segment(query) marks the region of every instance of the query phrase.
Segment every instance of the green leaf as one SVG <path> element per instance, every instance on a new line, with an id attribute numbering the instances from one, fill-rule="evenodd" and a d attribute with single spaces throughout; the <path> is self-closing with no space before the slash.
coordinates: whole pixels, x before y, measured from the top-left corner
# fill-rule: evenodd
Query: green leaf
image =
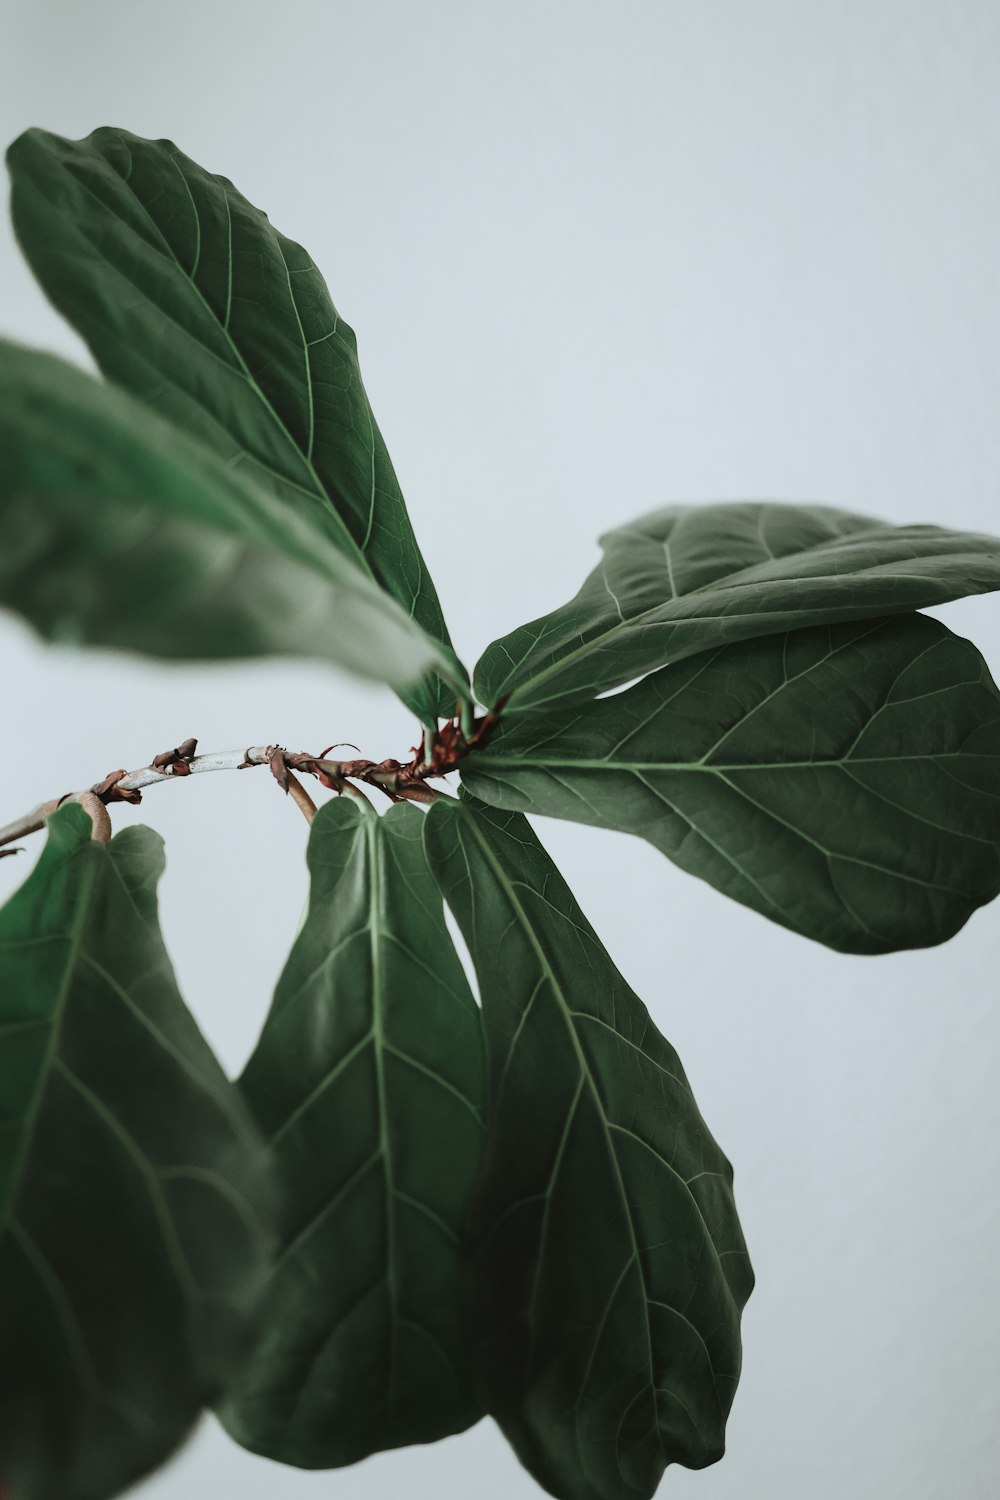
<path id="1" fill-rule="evenodd" d="M 1000 892 L 1000 696 L 977 649 L 930 618 L 914 615 L 803 631 L 725 647 L 663 670 L 621 694 L 581 708 L 573 714 L 505 719 L 489 748 L 468 762 L 462 781 L 475 796 L 498 807 L 526 810 L 638 834 L 686 869 L 775 921 L 845 952 L 877 953 L 941 943 Z"/>
<path id="2" fill-rule="evenodd" d="M 490 1068 L 489 1127 L 474 1222 L 474 1283 L 470 1307 L 476 1374 L 487 1404 L 521 1459 L 542 1485 L 564 1500 L 635 1500 L 652 1495 L 668 1462 L 701 1468 L 722 1456 L 725 1424 L 740 1370 L 739 1316 L 753 1283 L 732 1196 L 732 1171 L 699 1114 L 679 1061 L 614 965 L 523 817 L 489 811 L 469 801 L 435 803 L 425 827 L 431 861 L 472 953 L 480 986 Z"/>
<path id="3" fill-rule="evenodd" d="M 509 707 L 542 710 L 588 699 L 663 666 L 726 643 L 793 629 L 897 614 L 1000 588 L 1000 539 L 928 526 L 899 527 L 829 507 L 747 503 L 665 508 L 601 538 L 605 558 L 572 601 L 489 646 L 475 670 L 479 701 L 491 705 L 509 694 Z"/>
<path id="4" fill-rule="evenodd" d="M 395 474 L 363 389 L 354 334 L 333 306 L 324 280 L 302 248 L 279 233 L 226 179 L 206 172 L 168 141 L 150 141 L 106 127 L 77 143 L 36 129 L 25 133 L 8 151 L 15 230 L 25 255 L 52 302 L 84 336 L 104 374 L 187 429 L 271 492 L 322 539 L 362 565 L 441 648 L 453 682 L 465 680 L 452 653 L 437 596 L 414 538 Z M 429 680 L 406 698 L 424 718 L 455 712 L 455 689 Z"/>
<path id="5" fill-rule="evenodd" d="M 157 925 L 155 888 L 163 866 L 162 843 L 149 829 L 130 827 L 104 846 L 92 842 L 86 812 L 69 804 L 50 819 L 48 842 L 36 869 L 0 914 L 0 1397 L 0 1474 L 17 1500 L 102 1500 L 161 1463 L 178 1444 L 241 1355 L 266 1266 L 270 1207 L 266 1156 L 234 1087 L 225 1079 L 178 994 Z"/>
<path id="6" fill-rule="evenodd" d="M 350 1464 L 377 1450 L 433 1440 L 467 1428 L 482 1415 L 466 1365 L 459 1288 L 467 1201 L 480 1158 L 485 1074 L 480 1016 L 444 922 L 441 901 L 422 850 L 422 813 L 403 805 L 381 818 L 346 798 L 324 807 L 314 821 L 309 846 L 311 889 L 308 916 L 278 987 L 271 1013 L 242 1080 L 243 1092 L 272 1147 L 287 1196 L 281 1250 L 258 1322 L 258 1341 L 220 1411 L 229 1432 L 247 1448 L 310 1469 Z"/>
<path id="7" fill-rule="evenodd" d="M 0 603 L 21 613 L 46 637 L 140 651 L 167 659 L 241 657 L 275 653 L 318 657 L 397 686 L 414 681 L 438 649 L 350 558 L 256 484 L 125 394 L 51 356 L 0 342 Z"/>

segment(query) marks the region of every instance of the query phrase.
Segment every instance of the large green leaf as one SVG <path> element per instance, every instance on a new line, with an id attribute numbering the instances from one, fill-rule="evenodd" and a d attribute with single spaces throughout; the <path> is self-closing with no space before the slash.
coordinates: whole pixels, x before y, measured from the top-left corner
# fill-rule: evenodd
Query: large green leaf
<path id="1" fill-rule="evenodd" d="M 179 997 L 157 926 L 155 887 L 164 862 L 161 841 L 146 828 L 128 828 L 104 847 L 91 841 L 89 818 L 71 804 L 50 819 L 48 843 L 34 872 L 0 914 L 0 1404 L 0 1474 L 17 1500 L 102 1500 L 164 1460 L 217 1391 L 245 1347 L 246 1324 L 267 1269 L 268 1160 L 234 1087 L 227 1082 Z"/>
<path id="2" fill-rule="evenodd" d="M 527 810 L 637 834 L 722 891 L 792 929 L 846 952 L 877 953 L 938 943 L 957 932 L 974 910 L 1000 893 L 1000 697 L 978 650 L 929 617 L 912 615 L 803 631 L 725 647 L 660 671 L 623 693 L 565 714 L 514 716 L 504 722 L 488 749 L 466 763 L 465 784 L 476 796 L 498 807 Z"/>
<path id="3" fill-rule="evenodd" d="M 335 310 L 322 276 L 301 247 L 285 237 L 225 179 L 205 171 L 167 141 L 149 141 L 107 127 L 76 143 L 39 130 L 28 131 L 9 149 L 14 223 L 21 247 L 51 300 L 84 336 L 104 374 L 171 417 L 271 491 L 322 538 L 364 565 L 410 617 L 444 649 L 453 678 L 458 674 L 435 590 L 416 544 L 397 481 L 362 385 L 354 333 Z M 430 680 L 406 698 L 426 718 L 455 711 L 455 689 Z"/>
<path id="4" fill-rule="evenodd" d="M 479 700 L 490 705 L 510 694 L 510 707 L 542 709 L 588 699 L 682 658 L 731 642 L 791 629 L 901 613 L 1000 588 L 1000 539 L 928 526 L 899 527 L 829 507 L 747 503 L 665 508 L 601 538 L 604 558 L 572 601 L 489 646 L 475 670 Z"/>
<path id="5" fill-rule="evenodd" d="M 241 1085 L 260 1127 L 272 1144 L 286 1193 L 282 1248 L 260 1316 L 255 1347 L 220 1414 L 237 1441 L 272 1458 L 310 1468 L 349 1464 L 376 1450 L 436 1439 L 467 1427 L 482 1414 L 466 1367 L 459 1286 L 467 1203 L 482 1147 L 485 1070 L 480 1017 L 444 922 L 441 902 L 422 849 L 422 813 L 403 805 L 381 818 L 347 798 L 322 809 L 313 824 L 308 853 L 312 881 L 308 913 Z"/>
<path id="6" fill-rule="evenodd" d="M 524 819 L 464 803 L 438 802 L 428 816 L 426 834 L 432 863 L 471 950 L 480 984 L 490 1066 L 489 1128 L 475 1215 L 473 1289 L 470 1309 L 476 1376 L 490 1410 L 535 1478 L 563 1500 L 638 1500 L 652 1495 L 668 1462 L 699 1468 L 719 1459 L 740 1368 L 739 1316 L 753 1283 L 732 1195 L 732 1171 L 700 1116 L 678 1058 L 614 965 Z"/>
<path id="7" fill-rule="evenodd" d="M 277 653 L 319 657 L 398 686 L 413 681 L 439 650 L 387 595 L 329 539 L 283 508 L 273 495 L 121 392 L 50 356 L 0 342 L 0 602 L 24 615 L 44 636 L 141 651 L 163 657 L 238 657 Z"/>

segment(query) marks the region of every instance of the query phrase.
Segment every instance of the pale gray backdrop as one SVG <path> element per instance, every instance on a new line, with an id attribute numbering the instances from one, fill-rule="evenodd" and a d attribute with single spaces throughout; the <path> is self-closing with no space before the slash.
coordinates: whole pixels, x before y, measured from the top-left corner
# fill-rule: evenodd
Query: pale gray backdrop
<path id="1" fill-rule="evenodd" d="M 0 133 L 7 140 L 34 123 L 78 137 L 102 122 L 173 139 L 208 168 L 223 172 L 311 252 L 359 336 L 366 380 L 461 651 L 471 663 L 488 639 L 568 597 L 593 562 L 598 531 L 675 498 L 812 497 L 887 517 L 1000 530 L 1000 10 L 992 0 L 649 0 L 645 3 L 255 3 L 5 0 Z M 748 913 L 627 838 L 546 822 L 540 829 L 615 958 L 682 1055 L 705 1115 L 736 1165 L 738 1199 L 759 1282 L 745 1320 L 745 1370 L 723 1463 L 700 1474 L 670 1471 L 663 1493 L 718 1500 L 993 1500 L 1000 1470 L 998 1105 L 1000 907 L 981 913 L 945 948 L 875 960 L 839 958 Z M 0 818 L 197 734 L 206 750 L 269 740 L 315 749 L 345 737 L 377 757 L 406 751 L 413 726 L 391 695 L 304 664 L 168 670 L 117 657 L 53 655 L 4 616 Z M 262 772 L 194 781 L 151 794 L 140 814 L 168 837 L 164 930 L 189 1002 L 227 1065 L 237 1070 L 252 1044 L 302 905 L 304 824 Z M 328 1474 L 299 1474 L 244 1455 L 207 1421 L 178 1461 L 142 1489 L 143 1500 L 527 1498 L 537 1493 L 488 1421 L 464 1437 Z M 0 332 L 84 359 L 83 350 L 41 299 L 5 227 L 0 233 Z M 985 598 L 943 612 L 1000 669 L 1000 598 Z M 26 858 L 0 863 L 0 896 L 24 878 Z"/>

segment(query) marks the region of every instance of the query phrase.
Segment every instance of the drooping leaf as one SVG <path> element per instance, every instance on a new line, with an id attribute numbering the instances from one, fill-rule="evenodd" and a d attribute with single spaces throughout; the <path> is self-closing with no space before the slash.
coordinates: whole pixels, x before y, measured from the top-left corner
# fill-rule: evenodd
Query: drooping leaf
<path id="1" fill-rule="evenodd" d="M 427 819 L 426 836 L 432 864 L 471 950 L 480 986 L 490 1068 L 489 1127 L 474 1215 L 471 1326 L 476 1375 L 487 1405 L 531 1474 L 561 1500 L 642 1500 L 654 1493 L 666 1463 L 702 1467 L 719 1459 L 740 1368 L 739 1316 L 753 1283 L 733 1200 L 731 1170 L 700 1116 L 678 1058 L 615 967 L 524 818 L 462 801 L 436 803 Z"/>
<path id="2" fill-rule="evenodd" d="M 55 357 L 0 342 L 0 603 L 22 614 L 46 637 L 140 651 L 169 659 L 241 657 L 275 653 L 318 657 L 398 686 L 414 681 L 439 649 L 374 582 L 328 539 L 282 508 L 272 495 L 112 385 L 105 385 Z"/>
<path id="3" fill-rule="evenodd" d="M 745 503 L 667 507 L 601 538 L 604 558 L 572 601 L 489 646 L 475 670 L 479 701 L 492 705 L 507 694 L 511 708 L 544 710 L 585 700 L 673 662 L 727 643 L 792 629 L 905 613 L 1000 587 L 1000 539 L 930 526 L 898 526 L 828 507 Z"/>
<path id="4" fill-rule="evenodd" d="M 90 840 L 90 820 L 80 807 L 68 804 L 50 820 L 48 843 L 34 872 L 0 914 L 0 1475 L 17 1500 L 102 1500 L 165 1460 L 216 1393 L 245 1346 L 248 1322 L 267 1264 L 270 1206 L 266 1154 L 234 1087 L 225 1079 L 178 994 L 157 926 L 155 887 L 163 865 L 161 841 L 147 829 L 132 827 L 103 847 Z"/>
<path id="5" fill-rule="evenodd" d="M 362 565 L 441 648 L 453 680 L 459 677 L 435 590 L 418 548 L 392 466 L 362 385 L 354 332 L 338 315 L 322 277 L 303 248 L 285 237 L 225 179 L 204 170 L 167 141 L 150 141 L 106 127 L 77 143 L 40 130 L 28 130 L 9 150 L 13 214 L 18 240 L 49 298 L 84 336 L 104 374 L 184 427 L 270 491 L 322 539 Z M 424 718 L 455 711 L 455 689 L 431 679 L 404 696 Z"/>
<path id="6" fill-rule="evenodd" d="M 258 1322 L 257 1344 L 221 1408 L 224 1424 L 240 1443 L 272 1458 L 311 1469 L 350 1464 L 377 1450 L 433 1440 L 465 1428 L 482 1415 L 466 1365 L 459 1287 L 467 1201 L 480 1157 L 486 1077 L 480 1017 L 444 922 L 441 901 L 422 850 L 422 813 L 402 805 L 381 818 L 346 798 L 319 811 L 309 840 L 311 888 L 308 916 L 277 990 L 272 1010 L 241 1083 L 260 1128 L 271 1142 L 287 1197 L 281 1249 Z"/>
<path id="7" fill-rule="evenodd" d="M 467 762 L 467 789 L 494 806 L 531 811 L 638 834 L 683 867 L 775 921 L 845 952 L 876 953 L 941 943 L 1000 892 L 1000 696 L 977 649 L 929 617 L 911 615 L 790 633 L 725 647 L 662 670 L 625 692 L 566 714 L 506 718 L 488 748 Z"/>

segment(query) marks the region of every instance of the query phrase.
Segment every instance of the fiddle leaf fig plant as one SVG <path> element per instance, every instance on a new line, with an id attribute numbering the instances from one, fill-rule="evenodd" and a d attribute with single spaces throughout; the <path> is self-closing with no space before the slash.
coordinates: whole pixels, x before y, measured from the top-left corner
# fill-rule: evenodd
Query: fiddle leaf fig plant
<path id="1" fill-rule="evenodd" d="M 649 1500 L 671 1462 L 699 1469 L 720 1459 L 741 1365 L 740 1316 L 753 1284 L 728 1161 L 702 1118 L 680 1061 L 597 937 L 524 814 L 633 832 L 718 890 L 800 935 L 846 953 L 877 954 L 943 942 L 1000 892 L 1000 695 L 977 648 L 918 610 L 1000 587 L 1000 540 L 929 525 L 896 526 L 829 506 L 759 503 L 669 506 L 604 536 L 602 560 L 573 600 L 488 646 L 470 679 L 455 652 L 361 379 L 356 342 L 311 259 L 232 186 L 164 142 L 103 128 L 79 143 L 31 129 L 9 149 L 14 229 L 41 286 L 87 341 L 103 379 L 46 354 L 0 342 L 0 601 L 49 639 L 186 660 L 305 655 L 391 685 L 419 721 L 411 756 L 346 759 L 272 743 L 204 754 L 193 738 L 24 813 L 0 829 L 0 852 L 47 828 L 42 858 L 0 915 L 0 1494 L 8 1500 L 104 1500 L 158 1466 L 211 1405 L 237 1443 L 276 1461 L 319 1470 L 458 1432 L 491 1415 L 537 1482 L 559 1500 Z M 243 1076 L 227 1080 L 178 993 L 157 924 L 155 888 L 164 857 L 156 834 L 134 825 L 113 836 L 109 810 L 177 777 L 266 767 L 308 820 L 309 907 Z M 469 950 L 467 975 L 445 920 L 449 908 Z M 333 793 L 319 808 L 306 783 Z"/>

